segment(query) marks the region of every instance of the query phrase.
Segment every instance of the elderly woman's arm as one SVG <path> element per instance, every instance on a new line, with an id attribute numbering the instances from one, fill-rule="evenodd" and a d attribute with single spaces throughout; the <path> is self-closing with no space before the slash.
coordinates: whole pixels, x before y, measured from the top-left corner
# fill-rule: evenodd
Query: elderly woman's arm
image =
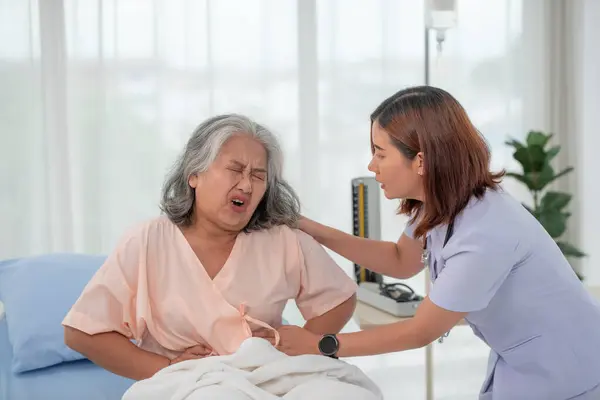
<path id="1" fill-rule="evenodd" d="M 320 244 L 306 233 L 297 230 L 297 235 L 301 250 L 302 265 L 301 274 L 301 289 L 296 299 L 296 303 L 306 321 L 305 329 L 317 334 L 338 333 L 352 317 L 356 306 L 356 292 L 357 286 L 347 273 L 337 264 Z"/>
<path id="2" fill-rule="evenodd" d="M 138 257 L 141 246 L 139 236 L 127 233 L 120 241 L 117 247 L 110 255 L 88 283 L 80 296 L 63 320 L 65 344 L 98 365 L 118 375 L 137 380 L 149 378 L 159 370 L 169 365 L 170 360 L 162 356 L 144 351 L 131 342 L 131 338 L 143 337 L 144 325 L 137 322 L 135 300 L 136 293 L 134 289 L 137 278 L 139 261 Z"/>
<path id="3" fill-rule="evenodd" d="M 202 345 L 193 346 L 172 360 L 168 358 L 139 348 L 123 335 L 117 332 L 100 333 L 91 335 L 70 326 L 64 326 L 64 338 L 67 346 L 80 353 L 93 362 L 101 367 L 118 375 L 135 380 L 143 380 L 151 377 L 160 370 L 168 366 L 185 360 L 202 358 L 209 355 L 212 351 L 208 346 Z"/>
<path id="4" fill-rule="evenodd" d="M 162 368 L 185 359 L 196 358 L 207 355 L 210 350 L 193 347 L 172 360 L 160 355 L 139 348 L 130 340 L 144 337 L 146 327 L 137 314 L 136 302 L 137 294 L 135 290 L 139 269 L 139 254 L 144 252 L 139 231 L 135 230 L 124 235 L 117 247 L 109 256 L 84 289 L 82 293 L 63 320 L 65 344 L 98 365 L 114 373 L 131 379 L 138 380 L 149 378 Z"/>
<path id="5" fill-rule="evenodd" d="M 316 334 L 332 334 L 340 332 L 341 330 L 348 322 L 352 318 L 356 305 L 356 294 L 353 294 L 352 296 L 338 306 L 323 314 L 307 321 L 304 328 Z"/>
<path id="6" fill-rule="evenodd" d="M 171 363 L 168 358 L 140 349 L 128 339 L 124 336 L 116 332 L 110 332 L 90 335 L 72 327 L 66 326 L 64 332 L 66 346 L 82 354 L 96 364 L 118 375 L 126 377 L 134 380 L 141 380 L 149 378 L 163 368 L 167 367 Z"/>

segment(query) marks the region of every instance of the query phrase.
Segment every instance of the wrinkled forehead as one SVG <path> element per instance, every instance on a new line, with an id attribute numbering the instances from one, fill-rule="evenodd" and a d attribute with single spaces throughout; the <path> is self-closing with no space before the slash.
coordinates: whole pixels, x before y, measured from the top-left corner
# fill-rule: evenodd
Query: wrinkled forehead
<path id="1" fill-rule="evenodd" d="M 256 169 L 259 168 L 266 170 L 268 162 L 268 154 L 264 144 L 257 139 L 248 134 L 240 133 L 241 134 L 236 134 L 227 139 L 220 149 L 217 159 L 222 162 L 229 162 L 237 164 L 238 166 L 249 167 Z"/>

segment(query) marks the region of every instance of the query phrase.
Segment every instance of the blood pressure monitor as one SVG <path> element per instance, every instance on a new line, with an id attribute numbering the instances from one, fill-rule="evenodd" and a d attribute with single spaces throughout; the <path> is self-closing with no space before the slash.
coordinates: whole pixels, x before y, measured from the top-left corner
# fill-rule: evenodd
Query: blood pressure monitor
<path id="1" fill-rule="evenodd" d="M 357 294 L 358 300 L 362 302 L 398 317 L 412 317 L 423 298 L 407 285 L 399 282 L 385 283 L 383 276 L 355 263 L 354 265 L 354 275 L 359 288 Z M 381 189 L 378 182 L 372 177 L 358 177 L 351 180 L 352 195 L 353 235 L 376 240 L 381 240 L 381 234 L 380 197 Z"/>

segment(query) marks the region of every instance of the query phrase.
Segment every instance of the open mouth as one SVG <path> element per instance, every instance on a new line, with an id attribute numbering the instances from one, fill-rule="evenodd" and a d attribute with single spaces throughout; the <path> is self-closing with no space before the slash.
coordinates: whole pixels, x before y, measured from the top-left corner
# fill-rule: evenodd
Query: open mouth
<path id="1" fill-rule="evenodd" d="M 233 199 L 232 202 L 233 205 L 240 207 L 244 205 L 244 201 L 239 199 Z"/>
<path id="2" fill-rule="evenodd" d="M 230 197 L 231 207 L 234 212 L 241 213 L 245 213 L 248 208 L 250 204 L 250 196 L 245 196 L 244 194 L 238 193 Z"/>

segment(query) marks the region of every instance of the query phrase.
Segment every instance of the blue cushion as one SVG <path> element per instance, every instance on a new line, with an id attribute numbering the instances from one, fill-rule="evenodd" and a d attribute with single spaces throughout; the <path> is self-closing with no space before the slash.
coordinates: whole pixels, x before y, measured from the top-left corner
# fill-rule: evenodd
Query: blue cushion
<path id="1" fill-rule="evenodd" d="M 12 370 L 16 373 L 28 371 L 50 366 L 64 362 L 84 359 L 85 357 L 64 345 L 64 332 L 61 323 L 67 313 L 78 298 L 85 286 L 102 264 L 107 257 L 75 254 L 53 254 L 0 262 L 0 299 L 4 304 L 6 322 L 8 326 L 8 334 L 13 353 Z"/>

